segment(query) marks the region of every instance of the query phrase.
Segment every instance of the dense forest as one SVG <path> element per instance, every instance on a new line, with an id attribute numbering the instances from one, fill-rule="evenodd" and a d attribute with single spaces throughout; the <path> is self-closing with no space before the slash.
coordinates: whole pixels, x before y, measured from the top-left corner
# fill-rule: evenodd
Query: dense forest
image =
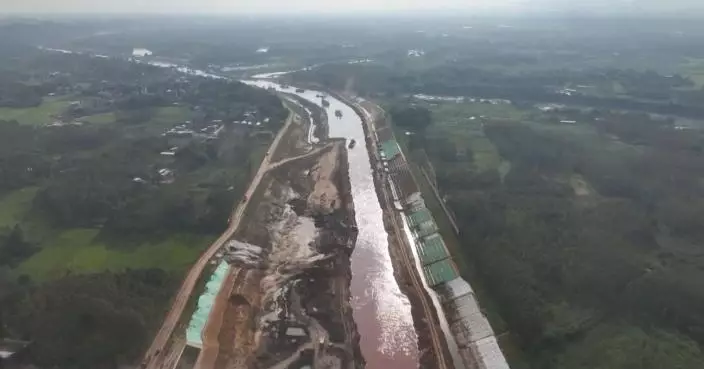
<path id="1" fill-rule="evenodd" d="M 511 333 L 515 334 L 527 357 L 525 367 L 565 369 L 582 368 L 703 368 L 704 323 L 701 313 L 704 301 L 702 236 L 701 221 L 704 217 L 701 175 L 704 169 L 704 135 L 698 130 L 676 130 L 672 120 L 654 119 L 646 114 L 600 111 L 566 111 L 561 113 L 579 117 L 579 125 L 559 123 L 544 115 L 542 123 L 485 118 L 480 122 L 467 119 L 476 107 L 459 104 L 449 108 L 463 112 L 450 119 L 443 112 L 443 105 L 429 105 L 434 121 L 418 122 L 408 118 L 408 111 L 427 109 L 418 105 L 406 108 L 395 106 L 390 111 L 398 127 L 424 136 L 410 141 L 413 152 L 426 152 L 437 174 L 437 181 L 459 223 L 462 252 L 477 273 Z M 487 146 L 496 151 L 496 164 L 487 164 Z M 465 147 L 469 153 L 459 155 Z"/>
<path id="2" fill-rule="evenodd" d="M 124 60 L 19 48 L 2 56 L 0 92 L 0 339 L 22 340 L 29 345 L 7 365 L 14 367 L 28 364 L 43 368 L 116 368 L 136 361 L 145 348 L 186 268 L 196 259 L 202 249 L 225 228 L 232 209 L 263 156 L 272 133 L 280 128 L 287 113 L 277 97 L 240 83 L 183 75 L 173 70 L 157 68 Z M 233 122 L 250 121 L 248 125 Z"/>
<path id="3" fill-rule="evenodd" d="M 158 325 L 172 291 L 178 286 L 180 277 L 158 269 L 146 269 L 65 276 L 45 283 L 35 285 L 23 278 L 19 283 L 13 283 L 5 271 L 0 278 L 0 302 L 3 307 L 1 334 L 30 339 L 31 345 L 12 360 L 31 363 L 40 367 L 87 368 L 113 368 L 132 363 L 135 358 L 142 354 L 143 348 L 149 341 L 152 332 Z"/>

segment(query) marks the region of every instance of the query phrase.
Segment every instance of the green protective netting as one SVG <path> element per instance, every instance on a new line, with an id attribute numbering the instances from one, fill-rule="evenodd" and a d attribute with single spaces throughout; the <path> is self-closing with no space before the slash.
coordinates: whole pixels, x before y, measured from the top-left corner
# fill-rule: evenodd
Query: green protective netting
<path id="1" fill-rule="evenodd" d="M 384 154 L 387 160 L 389 160 L 401 153 L 400 148 L 395 140 L 390 140 L 386 142 L 384 142 L 381 146 L 381 150 Z"/>
<path id="2" fill-rule="evenodd" d="M 432 287 L 434 287 L 440 284 L 448 282 L 459 277 L 451 260 L 448 259 L 441 261 L 422 267 L 426 278 L 427 283 Z"/>
<path id="3" fill-rule="evenodd" d="M 443 260 L 450 258 L 447 248 L 442 238 L 439 234 L 436 233 L 417 242 L 417 249 L 423 265 L 425 266 Z"/>
<path id="4" fill-rule="evenodd" d="M 187 329 L 186 336 L 188 344 L 193 346 L 202 347 L 202 333 L 217 295 L 227 275 L 229 265 L 224 260 L 218 266 L 207 283 L 205 290 L 198 300 L 197 306 L 192 316 Z"/>
<path id="5" fill-rule="evenodd" d="M 434 220 L 430 211 L 426 207 L 419 210 L 408 215 L 408 220 L 411 227 L 416 227 L 423 223 L 428 222 Z"/>

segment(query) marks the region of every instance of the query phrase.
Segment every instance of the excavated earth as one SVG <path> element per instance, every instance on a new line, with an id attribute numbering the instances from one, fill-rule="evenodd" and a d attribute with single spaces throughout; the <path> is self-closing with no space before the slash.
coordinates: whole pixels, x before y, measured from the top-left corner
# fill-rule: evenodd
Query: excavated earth
<path id="1" fill-rule="evenodd" d="M 200 369 L 255 368 L 290 369 L 311 367 L 322 368 L 364 368 L 364 363 L 358 345 L 359 338 L 352 315 L 349 288 L 351 278 L 350 257 L 356 241 L 357 233 L 347 167 L 347 150 L 343 139 L 328 145 L 317 154 L 289 162 L 269 172 L 251 201 L 259 206 L 249 209 L 225 256 L 232 266 L 210 319 L 218 319 L 218 329 L 205 332 L 204 342 L 214 347 L 201 359 Z"/>

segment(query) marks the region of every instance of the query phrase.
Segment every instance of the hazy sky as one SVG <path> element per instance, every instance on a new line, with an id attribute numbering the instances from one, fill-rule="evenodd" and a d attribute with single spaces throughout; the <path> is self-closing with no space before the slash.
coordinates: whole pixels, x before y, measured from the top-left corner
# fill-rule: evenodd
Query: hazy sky
<path id="1" fill-rule="evenodd" d="M 620 12 L 699 11 L 704 10 L 704 0 L 0 0 L 0 13 L 72 13 L 76 12 L 109 13 L 208 13 L 212 14 L 235 13 L 296 13 L 313 11 L 339 13 L 392 11 L 461 10 L 473 13 L 496 12 L 528 13 L 543 12 Z"/>

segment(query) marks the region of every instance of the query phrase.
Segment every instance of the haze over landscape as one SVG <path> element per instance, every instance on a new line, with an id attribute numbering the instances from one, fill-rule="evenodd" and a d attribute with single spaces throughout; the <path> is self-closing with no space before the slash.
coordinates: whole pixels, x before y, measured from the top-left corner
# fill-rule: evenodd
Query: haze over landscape
<path id="1" fill-rule="evenodd" d="M 339 13 L 344 14 L 378 12 L 414 12 L 425 11 L 438 12 L 459 11 L 468 15 L 487 14 L 573 14 L 626 15 L 671 13 L 690 16 L 692 12 L 704 12 L 704 4 L 697 0 L 593 0 L 581 1 L 559 0 L 372 0 L 345 1 L 341 0 L 301 0 L 297 1 L 277 0 L 243 1 L 221 0 L 155 0 L 151 1 L 137 0 L 63 0 L 59 1 L 45 0 L 29 0 L 25 1 L 3 0 L 0 3 L 0 13 L 120 13 L 127 14 L 150 13 L 203 14 L 261 14 Z"/>

